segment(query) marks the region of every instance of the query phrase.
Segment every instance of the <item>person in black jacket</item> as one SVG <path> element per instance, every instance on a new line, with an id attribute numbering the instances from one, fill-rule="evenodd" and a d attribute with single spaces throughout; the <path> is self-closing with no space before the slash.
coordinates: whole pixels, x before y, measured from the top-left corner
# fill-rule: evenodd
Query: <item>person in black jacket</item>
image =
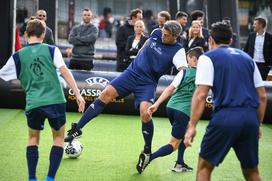
<path id="1" fill-rule="evenodd" d="M 203 50 L 207 51 L 205 44 L 205 40 L 202 33 L 202 27 L 200 21 L 196 20 L 193 20 L 191 26 L 189 29 L 189 33 L 185 43 L 185 45 L 184 47 L 187 53 L 190 49 L 191 49 L 195 47 L 202 47 L 203 49 Z"/>
<path id="2" fill-rule="evenodd" d="M 143 34 L 144 30 L 145 30 L 145 26 L 143 21 L 141 20 L 139 20 L 135 22 L 134 29 L 135 34 L 128 37 L 127 43 L 126 44 L 125 53 L 125 57 L 126 67 L 134 60 L 138 53 L 138 52 L 144 44 L 148 37 Z"/>
<path id="3" fill-rule="evenodd" d="M 272 34 L 265 31 L 266 25 L 266 20 L 262 17 L 255 17 L 253 26 L 255 31 L 249 34 L 247 42 L 244 48 L 245 53 L 246 52 L 253 58 L 257 65 L 261 74 L 263 80 L 266 80 L 268 74 L 271 67 L 272 59 Z"/>
<path id="4" fill-rule="evenodd" d="M 130 19 L 122 26 L 117 30 L 116 38 L 117 54 L 117 64 L 116 71 L 121 72 L 125 70 L 127 66 L 127 64 L 125 58 L 125 49 L 127 40 L 129 36 L 134 34 L 134 25 L 137 20 L 141 20 L 143 18 L 142 11 L 141 9 L 133 9 L 130 14 Z"/>
<path id="5" fill-rule="evenodd" d="M 204 26 L 205 13 L 203 11 L 199 10 L 196 10 L 191 13 L 191 17 L 192 21 L 196 20 L 200 21 L 202 28 L 202 34 L 205 40 L 205 47 L 204 49 L 205 51 L 208 50 L 208 42 L 209 34 L 209 30 L 204 27 L 203 24 Z"/>
<path id="6" fill-rule="evenodd" d="M 54 39 L 52 30 L 47 26 L 46 27 L 46 32 L 45 37 L 43 41 L 43 43 L 48 43 L 46 44 L 54 45 Z M 36 18 L 45 22 L 46 22 L 47 18 L 47 14 L 46 11 L 41 9 L 40 11 L 39 9 L 36 13 Z"/>
<path id="7" fill-rule="evenodd" d="M 169 21 L 171 18 L 171 16 L 169 12 L 167 11 L 160 11 L 158 14 L 158 18 L 157 20 L 158 24 L 152 27 L 152 30 L 150 34 L 151 34 L 153 30 L 158 28 L 162 29 L 166 21 Z"/>

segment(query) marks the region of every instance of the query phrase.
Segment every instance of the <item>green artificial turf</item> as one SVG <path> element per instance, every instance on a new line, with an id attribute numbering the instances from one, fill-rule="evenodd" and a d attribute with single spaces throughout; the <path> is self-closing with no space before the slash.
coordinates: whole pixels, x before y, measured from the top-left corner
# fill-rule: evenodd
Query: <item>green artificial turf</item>
<path id="1" fill-rule="evenodd" d="M 204 133 L 208 121 L 200 121 L 197 128 L 198 131 L 193 146 L 185 151 L 185 159 L 186 163 L 194 168 L 194 171 L 190 173 L 172 173 L 169 168 L 173 166 L 175 162 L 177 153 L 155 160 L 148 166 L 142 175 L 138 174 L 135 167 L 138 159 L 138 156 L 143 146 L 143 139 L 141 133 L 141 124 L 138 116 L 112 115 L 103 114 L 94 119 L 91 123 L 86 125 L 83 130 L 83 135 L 80 141 L 83 145 L 84 149 L 82 155 L 77 159 L 70 159 L 64 154 L 61 165 L 56 177 L 56 181 L 132 181 L 136 180 L 155 181 L 170 181 L 181 180 L 190 181 L 195 179 L 197 161 L 200 142 Z M 27 138 L 27 127 L 25 115 L 23 110 L 13 109 L 0 109 L 0 181 L 18 181 L 27 180 L 27 167 L 25 153 Z M 260 142 L 260 148 L 259 152 L 260 158 L 260 162 L 259 167 L 262 179 L 266 181 L 272 180 L 272 144 L 271 125 L 262 125 L 263 136 Z M 223 181 L 228 180 L 235 181 L 244 180 L 241 173 L 239 163 L 233 151 L 231 151 L 220 166 L 213 171 L 212 180 L 218 180 Z M 46 176 L 49 162 L 49 154 L 52 142 L 51 133 L 47 122 L 44 131 L 42 131 L 39 149 L 39 160 L 37 170 L 37 175 L 39 180 L 43 180 Z M 155 127 L 153 143 L 153 151 L 169 141 L 171 128 L 167 118 L 154 118 L 154 123 Z M 70 127 L 71 122 L 79 119 L 82 114 L 76 113 L 67 113 L 67 125 Z"/>

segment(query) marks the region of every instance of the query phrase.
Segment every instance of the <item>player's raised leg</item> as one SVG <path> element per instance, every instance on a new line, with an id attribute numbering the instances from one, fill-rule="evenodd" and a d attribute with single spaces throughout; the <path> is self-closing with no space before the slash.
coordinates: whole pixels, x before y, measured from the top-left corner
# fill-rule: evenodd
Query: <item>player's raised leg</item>
<path id="1" fill-rule="evenodd" d="M 65 142 L 71 142 L 74 138 L 79 137 L 82 133 L 81 128 L 83 128 L 86 124 L 103 111 L 105 107 L 110 101 L 118 96 L 117 90 L 111 85 L 108 85 L 102 92 L 100 96 L 90 105 L 81 118 L 78 123 L 72 123 L 72 126 L 68 133 L 67 137 L 65 138 Z"/>
<path id="2" fill-rule="evenodd" d="M 36 174 L 36 169 L 38 161 L 39 156 L 38 149 L 40 135 L 40 131 L 39 130 L 35 130 L 31 128 L 29 128 L 28 134 L 29 132 L 28 145 L 26 149 L 26 155 L 28 167 L 29 181 L 37 181 Z"/>

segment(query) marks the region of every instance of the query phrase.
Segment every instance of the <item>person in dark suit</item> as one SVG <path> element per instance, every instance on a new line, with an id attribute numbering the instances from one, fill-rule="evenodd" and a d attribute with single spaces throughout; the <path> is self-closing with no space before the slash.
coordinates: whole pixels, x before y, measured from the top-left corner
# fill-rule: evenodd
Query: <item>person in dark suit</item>
<path id="1" fill-rule="evenodd" d="M 148 38 L 148 37 L 143 34 L 144 30 L 145 30 L 145 26 L 143 21 L 141 20 L 139 20 L 135 22 L 134 29 L 135 34 L 128 37 L 127 43 L 126 44 L 125 53 L 125 57 L 126 69 L 130 63 L 134 60 L 137 55 L 139 50 L 141 49 L 145 42 Z"/>
<path id="2" fill-rule="evenodd" d="M 182 11 L 178 11 L 176 14 L 175 18 L 177 22 L 179 22 L 182 27 L 182 31 L 181 35 L 177 38 L 177 40 L 184 48 L 184 46 L 187 36 L 186 26 L 188 21 L 188 14 Z"/>
<path id="3" fill-rule="evenodd" d="M 266 20 L 262 17 L 255 17 L 253 26 L 254 30 L 255 31 L 249 34 L 247 42 L 244 48 L 245 53 L 246 52 L 253 58 L 257 65 L 261 74 L 263 80 L 266 80 L 268 74 L 270 70 L 272 62 L 272 34 L 265 31 L 266 25 Z"/>
<path id="4" fill-rule="evenodd" d="M 237 34 L 233 32 L 232 37 L 232 41 L 230 45 L 230 47 L 235 48 L 239 48 L 238 42 L 239 43 L 237 39 Z M 231 19 L 228 17 L 224 17 L 222 21 L 222 22 L 227 24 L 231 26 L 232 26 L 231 23 Z"/>
<path id="5" fill-rule="evenodd" d="M 46 44 L 54 45 L 54 39 L 52 30 L 47 26 L 46 25 L 46 30 L 45 37 L 43 41 L 43 43 L 48 43 Z M 45 22 L 46 22 L 47 18 L 47 14 L 45 10 L 40 9 L 40 11 L 39 9 L 36 13 L 36 18 Z"/>
<path id="6" fill-rule="evenodd" d="M 121 72 L 123 72 L 126 68 L 127 66 L 125 62 L 124 64 L 125 53 L 125 49 L 127 40 L 129 36 L 134 34 L 134 25 L 137 20 L 141 20 L 143 18 L 143 14 L 142 10 L 137 8 L 138 9 L 133 9 L 130 13 L 130 19 L 127 21 L 126 21 L 124 25 L 119 27 L 116 33 L 116 37 L 117 55 L 117 64 L 116 71 Z"/>
<path id="7" fill-rule="evenodd" d="M 200 22 L 201 21 L 196 20 L 192 21 L 192 24 L 189 30 L 188 38 L 186 39 L 185 48 L 186 52 L 195 47 L 202 47 L 205 51 L 206 47 L 205 44 L 205 40 L 202 33 L 202 27 Z"/>
<path id="8" fill-rule="evenodd" d="M 209 34 L 209 30 L 206 28 L 204 26 L 205 13 L 203 11 L 199 10 L 196 10 L 191 13 L 191 17 L 192 21 L 196 20 L 200 21 L 202 28 L 202 34 L 205 40 L 205 47 L 204 49 L 205 51 L 208 50 L 208 44 Z"/>
<path id="9" fill-rule="evenodd" d="M 162 29 L 166 21 L 169 21 L 171 18 L 171 16 L 169 12 L 167 11 L 160 11 L 158 14 L 158 24 L 152 27 L 152 31 L 151 32 L 155 29 L 159 28 Z"/>

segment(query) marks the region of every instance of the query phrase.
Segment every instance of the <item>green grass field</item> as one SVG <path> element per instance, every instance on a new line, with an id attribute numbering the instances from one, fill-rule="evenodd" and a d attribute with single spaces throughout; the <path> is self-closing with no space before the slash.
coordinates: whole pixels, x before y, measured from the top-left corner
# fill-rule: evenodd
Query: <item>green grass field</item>
<path id="1" fill-rule="evenodd" d="M 109 115 L 105 114 L 99 116 L 83 129 L 83 135 L 80 141 L 84 147 L 82 155 L 77 159 L 69 159 L 64 155 L 61 165 L 56 177 L 57 181 L 132 181 L 136 180 L 155 181 L 170 181 L 181 180 L 190 181 L 195 179 L 195 170 L 190 173 L 172 173 L 169 168 L 173 166 L 176 159 L 176 153 L 164 158 L 159 158 L 151 163 L 142 175 L 138 174 L 135 168 L 139 154 L 143 145 L 143 139 L 140 131 L 141 127 L 139 117 L 135 116 Z M 0 181 L 18 181 L 27 180 L 27 171 L 25 153 L 27 138 L 27 128 L 25 115 L 23 110 L 13 109 L 0 109 Z M 266 181 L 272 180 L 272 144 L 271 125 L 262 125 L 263 136 L 260 142 L 260 162 L 259 167 L 262 179 Z M 231 151 L 220 166 L 214 170 L 212 180 L 229 181 L 244 180 L 241 173 L 238 160 L 237 160 L 233 151 Z M 49 162 L 49 153 L 52 141 L 51 133 L 47 122 L 41 136 L 39 151 L 39 160 L 37 170 L 37 175 L 39 180 L 44 180 L 46 175 Z M 167 118 L 154 118 L 155 130 L 153 142 L 153 150 L 166 143 L 170 137 L 170 125 Z M 195 169 L 197 164 L 198 154 L 200 142 L 204 133 L 208 121 L 200 121 L 197 128 L 198 132 L 193 147 L 187 149 L 185 156 L 186 163 Z M 67 113 L 67 125 L 74 121 L 79 119 L 80 113 Z"/>

